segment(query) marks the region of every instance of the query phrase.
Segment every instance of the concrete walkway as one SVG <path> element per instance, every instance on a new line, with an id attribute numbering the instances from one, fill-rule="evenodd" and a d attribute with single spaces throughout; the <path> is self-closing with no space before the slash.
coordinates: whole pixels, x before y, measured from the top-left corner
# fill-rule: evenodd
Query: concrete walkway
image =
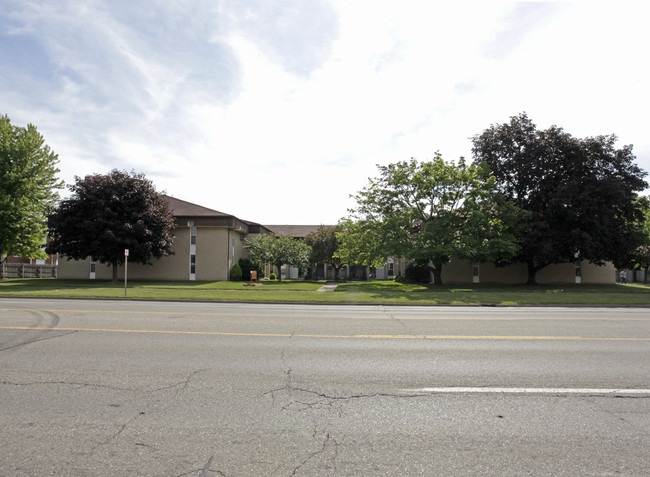
<path id="1" fill-rule="evenodd" d="M 337 287 L 339 283 L 333 282 L 328 282 L 317 290 L 317 291 L 322 292 L 330 292 L 334 291 Z"/>

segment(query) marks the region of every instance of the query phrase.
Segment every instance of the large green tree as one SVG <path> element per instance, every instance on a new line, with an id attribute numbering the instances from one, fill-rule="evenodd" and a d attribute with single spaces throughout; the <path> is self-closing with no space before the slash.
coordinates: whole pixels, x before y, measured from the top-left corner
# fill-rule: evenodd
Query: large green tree
<path id="1" fill-rule="evenodd" d="M 56 166 L 58 162 L 58 156 L 44 143 L 44 139 L 34 126 L 30 124 L 25 127 L 13 126 L 6 115 L 0 117 L 0 262 L 5 261 L 8 255 L 15 255 L 30 258 L 46 258 L 42 249 L 45 244 L 47 233 L 47 216 L 55 205 L 58 198 L 58 189 L 62 189 L 63 183 L 56 177 L 59 171 Z"/>
<path id="2" fill-rule="evenodd" d="M 635 164 L 631 146 L 615 149 L 616 135 L 577 139 L 556 126 L 540 131 L 524 112 L 511 118 L 509 123 L 494 125 L 473 138 L 473 153 L 476 162 L 487 166 L 496 179 L 501 192 L 529 215 L 518 238 L 519 252 L 506 263 L 526 263 L 528 270 L 528 283 L 535 284 L 537 272 L 551 264 L 585 260 L 599 265 L 607 261 L 623 263 L 640 239 L 638 224 L 641 212 L 638 206 L 637 193 L 647 187 L 644 179 L 645 173 Z"/>
<path id="3" fill-rule="evenodd" d="M 149 264 L 154 260 L 170 254 L 173 239 L 174 221 L 173 212 L 167 198 L 156 190 L 152 182 L 141 173 L 114 170 L 107 174 L 92 174 L 84 178 L 76 177 L 74 185 L 69 186 L 72 195 L 61 202 L 48 221 L 51 239 L 48 250 L 65 255 L 69 259 L 83 259 L 91 257 L 98 262 L 113 265 L 113 281 L 117 280 L 117 266 L 125 262 L 125 249 L 129 250 L 129 262 Z"/>
<path id="4" fill-rule="evenodd" d="M 302 268 L 306 266 L 309 262 L 311 254 L 311 248 L 303 242 L 288 236 L 282 236 L 278 237 L 271 234 L 259 234 L 252 238 L 246 240 L 246 246 L 251 261 L 262 267 L 267 264 L 275 265 L 278 270 L 278 278 L 281 282 L 281 269 L 282 265 L 288 265 Z"/>
<path id="5" fill-rule="evenodd" d="M 453 258 L 467 258 L 473 261 L 506 260 L 517 251 L 512 230 L 517 220 L 517 209 L 497 194 L 494 178 L 488 177 L 486 167 L 466 163 L 462 158 L 455 164 L 444 160 L 437 152 L 434 159 L 426 162 L 406 161 L 379 167 L 380 176 L 370 180 L 369 184 L 355 196 L 357 206 L 350 220 L 357 225 L 345 227 L 352 233 L 342 249 L 354 248 L 365 242 L 370 247 L 365 258 L 368 262 L 375 262 L 380 255 L 402 257 L 422 265 L 429 266 L 434 276 L 434 283 L 442 284 L 442 268 Z"/>
<path id="6" fill-rule="evenodd" d="M 311 232 L 305 236 L 305 243 L 310 246 L 312 251 L 311 262 L 314 263 L 330 264 L 334 269 L 335 277 L 335 281 L 339 282 L 339 272 L 342 267 L 351 263 L 345 261 L 339 256 L 336 253 L 339 247 L 337 236 L 337 226 L 328 226 L 322 225 L 315 231 Z"/>

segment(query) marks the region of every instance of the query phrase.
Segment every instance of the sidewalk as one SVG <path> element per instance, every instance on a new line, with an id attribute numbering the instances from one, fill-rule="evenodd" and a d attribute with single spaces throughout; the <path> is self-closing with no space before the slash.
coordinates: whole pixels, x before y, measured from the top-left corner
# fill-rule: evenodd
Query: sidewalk
<path id="1" fill-rule="evenodd" d="M 337 287 L 339 283 L 333 282 L 328 282 L 317 290 L 317 291 L 322 292 L 330 292 L 334 291 Z"/>

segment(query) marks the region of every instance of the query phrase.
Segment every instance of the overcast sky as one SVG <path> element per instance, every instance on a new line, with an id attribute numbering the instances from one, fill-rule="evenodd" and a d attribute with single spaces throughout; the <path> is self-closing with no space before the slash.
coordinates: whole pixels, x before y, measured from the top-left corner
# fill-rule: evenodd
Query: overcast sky
<path id="1" fill-rule="evenodd" d="M 413 158 L 428 160 L 439 150 L 445 159 L 471 158 L 471 136 L 524 110 L 541 130 L 555 124 L 577 137 L 615 133 L 620 146 L 633 143 L 638 165 L 650 171 L 650 48 L 649 3 L 641 2 L 518 3 L 489 1 L 241 0 L 152 1 L 129 0 L 0 0 L 0 114 L 7 114 L 14 125 L 35 124 L 60 159 L 61 178 L 69 184 L 78 176 L 117 169 L 144 172 L 160 192 L 262 224 L 334 224 L 355 204 L 348 196 L 361 189 L 377 172 L 376 166 Z"/>

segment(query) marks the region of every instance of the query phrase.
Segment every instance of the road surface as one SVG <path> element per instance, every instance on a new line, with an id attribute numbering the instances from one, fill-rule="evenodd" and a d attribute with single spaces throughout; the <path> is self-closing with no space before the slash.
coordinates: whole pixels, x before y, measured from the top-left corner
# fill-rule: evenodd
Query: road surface
<path id="1" fill-rule="evenodd" d="M 119 301 L 19 299 L 0 299 L 0 475 L 149 476 L 532 475 L 650 475 L 650 309 L 635 308 L 308 306 Z"/>

